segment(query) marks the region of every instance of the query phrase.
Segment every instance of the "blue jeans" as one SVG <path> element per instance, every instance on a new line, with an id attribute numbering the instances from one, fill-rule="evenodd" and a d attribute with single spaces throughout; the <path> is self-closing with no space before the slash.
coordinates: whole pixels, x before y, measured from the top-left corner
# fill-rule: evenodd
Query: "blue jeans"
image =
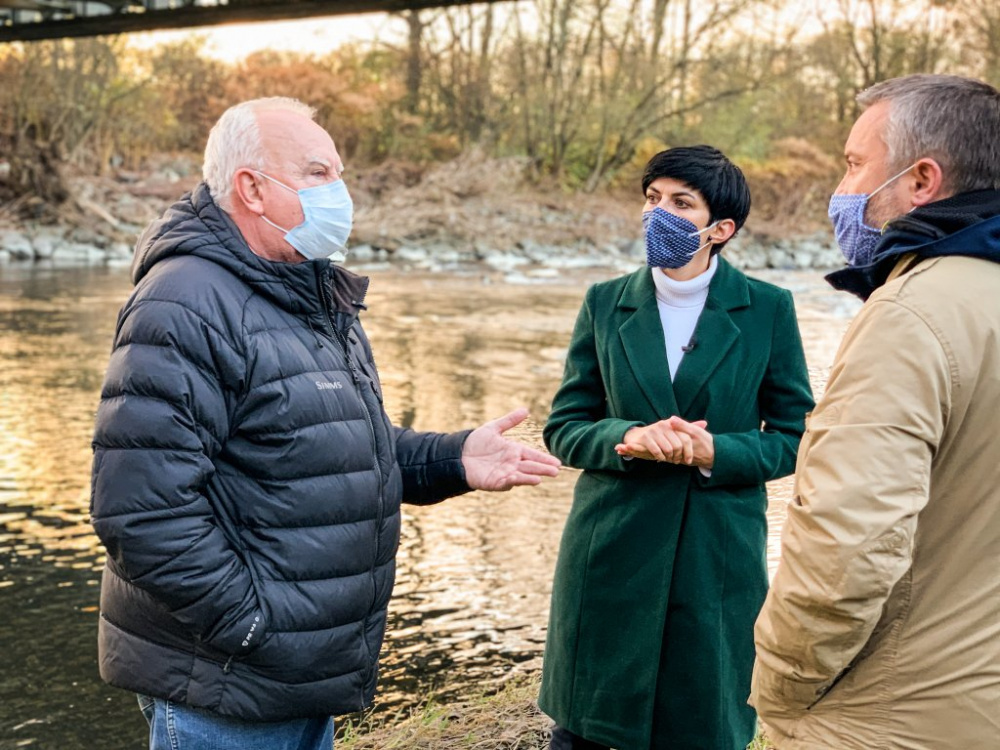
<path id="1" fill-rule="evenodd" d="M 150 726 L 150 750 L 333 750 L 333 718 L 298 719 L 280 722 L 246 722 L 164 700 L 138 695 L 139 706 Z"/>

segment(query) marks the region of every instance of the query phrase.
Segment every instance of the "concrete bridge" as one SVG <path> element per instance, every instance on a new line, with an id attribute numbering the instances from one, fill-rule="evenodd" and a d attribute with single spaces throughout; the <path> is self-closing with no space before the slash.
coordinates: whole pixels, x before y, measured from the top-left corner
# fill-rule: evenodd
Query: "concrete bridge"
<path id="1" fill-rule="evenodd" d="M 454 5 L 464 5 L 485 0 L 0 0 L 0 42 L 23 41 L 99 35 L 149 30 L 214 25 L 229 23 L 354 14 L 368 12 L 388 12 Z"/>

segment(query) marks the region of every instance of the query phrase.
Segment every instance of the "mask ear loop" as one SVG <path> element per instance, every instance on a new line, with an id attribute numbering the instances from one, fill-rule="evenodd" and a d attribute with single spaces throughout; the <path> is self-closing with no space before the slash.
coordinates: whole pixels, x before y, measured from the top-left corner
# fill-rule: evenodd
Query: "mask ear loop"
<path id="1" fill-rule="evenodd" d="M 894 176 L 890 178 L 872 192 L 867 195 L 869 199 L 887 186 L 901 177 L 916 166 L 920 162 L 918 160 Z"/>
<path id="2" fill-rule="evenodd" d="M 282 187 L 290 192 L 297 194 L 299 192 L 291 187 L 259 170 L 255 169 L 253 171 L 257 174 L 266 179 Z"/>
<path id="3" fill-rule="evenodd" d="M 299 192 L 281 182 L 257 169 L 253 169 L 255 173 L 268 180 L 297 195 Z M 260 218 L 274 228 L 286 234 L 288 234 L 291 230 L 282 227 L 276 224 L 261 214 Z"/>
<path id="4" fill-rule="evenodd" d="M 886 181 L 867 196 L 866 203 L 876 194 L 884 188 L 905 174 L 918 164 L 919 160 L 897 174 Z M 883 234 L 888 224 L 894 219 L 888 219 L 878 231 Z M 907 213 L 912 211 L 917 207 L 913 206 Z"/>
<path id="5" fill-rule="evenodd" d="M 722 220 L 720 219 L 707 226 L 703 229 L 689 234 L 688 236 L 694 237 L 710 230 L 719 224 Z M 699 246 L 697 250 L 692 254 L 692 256 L 707 246 L 713 244 L 710 237 L 709 240 L 703 244 Z"/>

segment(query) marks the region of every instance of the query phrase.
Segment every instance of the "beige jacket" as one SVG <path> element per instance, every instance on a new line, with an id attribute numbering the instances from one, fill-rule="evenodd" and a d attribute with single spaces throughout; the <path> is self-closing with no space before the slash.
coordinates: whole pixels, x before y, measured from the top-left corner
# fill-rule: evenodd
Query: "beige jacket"
<path id="1" fill-rule="evenodd" d="M 799 450 L 795 489 L 782 539 L 782 559 L 755 628 L 757 656 L 750 699 L 778 750 L 998 750 L 1000 746 L 1000 264 L 960 256 L 917 261 L 911 256 L 901 259 L 888 283 L 873 295 L 850 327 L 834 363 L 826 393 L 810 417 Z"/>

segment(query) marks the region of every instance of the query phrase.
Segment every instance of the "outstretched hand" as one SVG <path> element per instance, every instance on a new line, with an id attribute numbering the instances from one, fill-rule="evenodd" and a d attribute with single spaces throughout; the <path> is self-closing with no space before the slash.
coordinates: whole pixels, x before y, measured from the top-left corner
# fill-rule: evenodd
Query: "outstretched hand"
<path id="1" fill-rule="evenodd" d="M 494 491 L 506 491 L 515 486 L 540 484 L 543 477 L 552 477 L 558 474 L 560 462 L 553 456 L 504 437 L 504 433 L 522 422 L 528 415 L 528 409 L 520 408 L 501 417 L 486 423 L 472 432 L 465 441 L 461 458 L 466 474 L 466 481 L 472 489 Z"/>

